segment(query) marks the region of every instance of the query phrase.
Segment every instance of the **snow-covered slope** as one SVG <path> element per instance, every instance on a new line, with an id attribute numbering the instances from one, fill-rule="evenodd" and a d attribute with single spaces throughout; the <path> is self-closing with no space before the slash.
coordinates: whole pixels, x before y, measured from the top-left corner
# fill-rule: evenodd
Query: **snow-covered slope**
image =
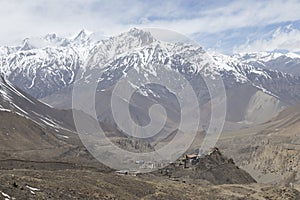
<path id="1" fill-rule="evenodd" d="M 267 52 L 253 52 L 251 53 L 242 53 L 233 55 L 232 57 L 243 63 L 251 64 L 251 65 L 265 69 L 270 69 L 282 71 L 288 73 L 294 74 L 295 75 L 300 76 L 300 55 L 298 54 L 289 52 L 289 53 Z"/>
<path id="2" fill-rule="evenodd" d="M 5 112 L 16 113 L 16 114 L 36 122 L 41 125 L 58 129 L 65 128 L 70 129 L 74 128 L 71 120 L 72 113 L 69 111 L 63 111 L 57 110 L 42 103 L 33 98 L 11 84 L 11 83 L 1 76 L 0 77 L 0 112 Z"/>
<path id="3" fill-rule="evenodd" d="M 177 43 L 169 43 L 156 40 L 149 33 L 134 29 L 129 32 L 116 37 L 112 40 L 105 41 L 96 47 L 91 57 L 90 63 L 86 66 L 91 69 L 98 69 L 99 73 L 103 73 L 99 84 L 103 89 L 114 84 L 120 77 L 125 76 L 128 70 L 133 70 L 144 77 L 146 81 L 151 76 L 156 76 L 159 69 L 154 67 L 156 65 L 162 65 L 167 69 L 177 71 L 184 75 L 194 79 L 204 76 L 213 80 L 217 76 L 221 76 L 227 87 L 234 86 L 237 84 L 250 84 L 268 94 L 275 96 L 279 96 L 283 95 L 282 91 L 279 91 L 275 84 L 282 82 L 282 87 L 290 86 L 299 84 L 299 78 L 289 74 L 274 70 L 266 69 L 255 66 L 249 63 L 242 63 L 239 58 L 224 55 L 214 52 L 206 52 L 203 48 L 187 44 Z M 300 95 L 290 93 L 294 100 L 299 99 Z M 84 69 L 87 71 L 84 77 L 88 80 L 89 75 L 88 69 Z M 168 79 L 173 77 L 164 77 Z M 121 44 L 120 48 L 117 44 Z M 131 38 L 133 36 L 135 40 Z"/>
<path id="4" fill-rule="evenodd" d="M 24 40 L 22 45 L 13 47 L 0 47 L 0 72 L 10 80 L 14 84 L 23 90 L 37 98 L 46 96 L 63 88 L 72 84 L 79 67 L 84 65 L 84 61 L 88 58 L 89 52 L 97 43 L 89 39 L 90 34 L 86 33 L 83 29 L 76 37 L 68 38 L 61 38 L 53 34 L 49 34 L 42 38 L 28 38 Z"/>
<path id="5" fill-rule="evenodd" d="M 137 29 L 131 29 L 130 31 L 107 39 L 99 40 L 93 39 L 93 33 L 84 30 L 70 38 L 62 38 L 54 34 L 49 34 L 42 38 L 27 38 L 21 46 L 13 47 L 0 47 L 0 70 L 11 82 L 23 90 L 37 98 L 43 98 L 71 85 L 80 67 L 84 71 L 83 78 L 88 77 L 92 70 L 101 70 L 106 68 L 106 74 L 110 73 L 110 76 L 117 72 L 125 72 L 135 61 L 134 70 L 144 70 L 147 75 L 155 75 L 155 69 L 147 69 L 147 65 L 152 63 L 161 63 L 184 74 L 201 74 L 212 78 L 217 75 L 221 75 L 227 82 L 250 83 L 266 91 L 270 89 L 264 86 L 263 81 L 270 79 L 275 79 L 286 76 L 292 80 L 291 76 L 275 71 L 267 70 L 261 65 L 273 59 L 277 59 L 283 57 L 278 54 L 263 55 L 254 54 L 236 55 L 231 57 L 213 52 L 206 52 L 200 47 L 196 47 L 191 45 L 178 43 L 168 43 L 157 40 L 148 32 Z M 276 93 L 273 90 L 268 92 Z"/>

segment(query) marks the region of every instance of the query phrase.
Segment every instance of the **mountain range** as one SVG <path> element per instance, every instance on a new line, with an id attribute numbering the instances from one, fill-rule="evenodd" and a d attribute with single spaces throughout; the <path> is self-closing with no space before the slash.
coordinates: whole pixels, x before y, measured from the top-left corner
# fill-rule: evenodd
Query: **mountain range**
<path id="1" fill-rule="evenodd" d="M 137 74 L 140 79 L 147 82 L 161 72 L 160 66 L 169 72 L 159 81 L 168 80 L 175 82 L 172 73 L 178 73 L 187 79 L 196 93 L 201 112 L 201 127 L 206 131 L 211 115 L 211 103 L 220 96 L 217 92 L 213 95 L 206 85 L 207 80 L 213 81 L 217 77 L 221 77 L 226 91 L 226 104 L 227 110 L 224 130 L 233 130 L 266 122 L 276 115 L 285 108 L 300 101 L 300 79 L 298 75 L 299 55 L 291 53 L 266 52 L 248 53 L 242 53 L 229 56 L 214 52 L 207 51 L 200 46 L 178 42 L 168 42 L 157 39 L 148 31 L 135 29 L 109 38 L 104 38 L 83 29 L 71 38 L 60 37 L 55 34 L 49 34 L 40 38 L 26 38 L 20 46 L 0 46 L 0 71 L 3 76 L 2 80 L 1 93 L 3 100 L 2 109 L 15 112 L 33 119 L 39 123 L 70 129 L 74 129 L 71 111 L 72 105 L 72 90 L 76 81 L 83 85 L 81 100 L 86 102 L 86 94 L 90 83 L 97 79 L 96 102 L 95 108 L 98 120 L 110 127 L 118 128 L 110 108 L 112 95 L 115 85 L 130 72 Z M 129 103 L 130 115 L 138 125 L 145 125 L 149 123 L 148 109 L 154 104 L 161 104 L 166 110 L 168 119 L 163 130 L 168 133 L 175 131 L 180 120 L 180 106 L 174 94 L 168 88 L 154 84 L 145 85 L 141 87 L 134 83 L 130 83 L 135 92 Z M 126 100 L 117 97 L 120 105 L 126 105 Z M 93 105 L 88 105 L 87 111 L 93 109 Z M 26 93 L 33 95 L 27 97 Z M 155 115 L 161 116 L 162 112 Z M 178 84 L 179 88 L 184 86 Z M 16 89 L 13 85 L 21 89 Z M 212 89 L 217 91 L 217 87 Z M 13 98 L 13 103 L 9 100 Z"/>
<path id="2" fill-rule="evenodd" d="M 126 77 L 126 72 L 130 70 L 137 72 L 146 81 L 160 70 L 152 66 L 157 65 L 162 65 L 174 72 L 178 72 L 189 80 L 197 94 L 200 103 L 204 110 L 212 99 L 203 81 L 203 77 L 213 80 L 215 76 L 220 76 L 224 83 L 227 96 L 227 122 L 261 123 L 274 116 L 286 106 L 291 105 L 300 100 L 299 79 L 297 69 L 299 58 L 297 54 L 282 54 L 273 52 L 240 54 L 229 56 L 204 50 L 201 46 L 179 43 L 161 41 L 152 36 L 151 32 L 135 29 L 112 37 L 99 40 L 93 34 L 83 30 L 77 35 L 71 38 L 62 38 L 54 34 L 49 34 L 42 38 L 36 39 L 25 39 L 23 45 L 12 47 L 1 47 L 0 60 L 1 72 L 10 81 L 22 90 L 50 105 L 62 109 L 71 109 L 71 93 L 75 78 L 81 76 L 80 79 L 88 83 L 92 78 L 91 74 L 101 74 L 97 94 L 100 99 L 107 99 L 111 94 L 112 86 L 122 78 Z M 168 108 L 167 102 L 163 102 L 163 98 L 156 98 L 163 93 L 152 87 L 153 91 L 140 91 L 135 102 L 139 102 L 141 98 L 146 98 L 150 102 L 159 102 Z M 103 105 L 96 106 L 97 113 L 102 113 L 99 120 L 104 120 L 112 122 L 111 115 L 99 107 L 108 107 Z M 134 105 L 136 111 L 135 115 L 140 116 L 142 124 L 146 122 L 145 110 L 140 110 L 139 105 Z M 205 111 L 207 117 L 211 111 Z M 262 113 L 260 107 L 265 108 Z"/>
<path id="3" fill-rule="evenodd" d="M 0 163 L 1 178 L 0 193 L 5 198 L 8 194 L 22 198 L 29 198 L 35 195 L 40 198 L 85 198 L 89 197 L 111 199 L 124 197 L 129 199 L 156 198 L 173 199 L 177 197 L 188 198 L 180 191 L 185 190 L 193 197 L 200 192 L 193 189 L 201 185 L 201 192 L 207 194 L 204 198 L 215 198 L 211 194 L 218 190 L 215 195 L 221 198 L 226 193 L 226 198 L 241 198 L 263 196 L 270 199 L 289 195 L 297 199 L 300 193 L 292 188 L 281 187 L 277 185 L 299 184 L 299 131 L 300 71 L 300 55 L 291 53 L 265 52 L 240 53 L 230 56 L 208 51 L 200 46 L 178 42 L 167 42 L 153 36 L 150 31 L 132 29 L 127 32 L 111 37 L 105 38 L 84 30 L 69 38 L 60 37 L 55 34 L 50 34 L 40 38 L 26 38 L 20 46 L 0 46 L 0 153 Z M 178 88 L 184 88 L 173 74 L 179 74 L 189 82 L 195 92 L 201 112 L 200 138 L 196 138 L 192 147 L 196 149 L 201 143 L 212 113 L 211 105 L 215 102 L 220 106 L 224 100 L 214 84 L 209 89 L 206 83 L 214 83 L 221 76 L 226 94 L 226 122 L 221 138 L 217 144 L 227 156 L 234 159 L 238 166 L 232 160 L 225 157 L 218 150 L 203 156 L 200 163 L 188 169 L 183 169 L 179 160 L 168 167 L 154 173 L 135 178 L 116 175 L 112 170 L 96 161 L 81 142 L 76 130 L 73 118 L 74 113 L 80 114 L 83 120 L 88 120 L 91 129 L 99 122 L 105 129 L 106 134 L 114 143 L 127 150 L 135 152 L 148 152 L 168 142 L 179 128 L 181 108 L 174 91 L 163 85 L 151 83 L 152 78 L 158 78 L 158 82 L 170 81 Z M 138 125 L 145 126 L 150 122 L 149 109 L 153 104 L 160 104 L 165 108 L 167 120 L 159 135 L 142 141 L 128 136 L 118 127 L 111 109 L 111 100 L 116 84 L 134 74 L 141 82 L 150 83 L 142 85 L 129 79 L 130 87 L 134 92 L 130 100 L 115 96 L 120 108 L 127 107 L 132 118 Z M 73 88 L 80 84 L 80 101 L 84 102 L 88 101 L 89 87 L 95 80 L 97 84 L 95 95 L 95 107 L 98 122 L 81 110 L 74 109 L 72 102 Z M 91 186 L 82 193 L 81 186 L 73 182 L 83 179 Z M 274 187 L 264 187 L 254 184 L 255 180 L 261 183 L 277 183 Z M 161 111 L 153 111 L 157 121 L 164 120 Z M 61 184 L 64 189 L 53 189 L 52 183 Z M 219 186 L 210 185 L 234 183 L 237 185 Z M 93 104 L 83 110 L 93 110 Z M 32 189 L 32 185 L 39 185 L 40 189 Z M 73 186 L 79 190 L 73 191 L 69 186 Z M 191 110 L 196 108 L 186 105 Z M 65 174 L 73 174 L 71 178 Z M 111 188 L 117 190 L 113 194 Z M 253 184 L 248 186 L 240 183 Z M 91 178 L 90 174 L 98 178 Z M 62 184 L 64 181 L 71 184 Z"/>

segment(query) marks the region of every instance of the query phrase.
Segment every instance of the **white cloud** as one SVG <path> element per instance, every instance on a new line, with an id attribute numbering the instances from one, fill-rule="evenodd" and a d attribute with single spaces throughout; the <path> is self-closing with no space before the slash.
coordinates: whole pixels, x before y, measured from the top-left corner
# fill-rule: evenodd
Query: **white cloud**
<path id="1" fill-rule="evenodd" d="M 291 29 L 287 31 L 286 31 L 281 28 L 279 28 L 272 34 L 271 38 L 267 39 L 258 39 L 252 42 L 247 41 L 245 44 L 239 46 L 234 49 L 235 52 L 251 52 L 268 51 L 272 51 L 278 49 L 291 51 L 289 52 L 299 52 L 300 50 L 300 31 L 296 29 Z"/>
<path id="2" fill-rule="evenodd" d="M 219 8 L 205 10 L 198 13 L 199 16 L 191 19 L 165 20 L 158 20 L 150 22 L 149 25 L 160 27 L 167 27 L 188 34 L 200 32 L 214 33 L 226 30 L 251 26 L 264 26 L 269 24 L 282 22 L 287 21 L 292 21 L 300 19 L 300 1 L 258 1 L 254 3 L 253 1 L 237 1 Z"/>
<path id="3" fill-rule="evenodd" d="M 78 31 L 82 28 L 103 33 L 105 35 L 115 34 L 129 29 L 133 27 L 154 27 L 170 29 L 184 34 L 205 33 L 215 33 L 226 30 L 252 26 L 264 26 L 269 24 L 287 21 L 294 21 L 300 19 L 300 1 L 284 1 L 280 0 L 268 1 L 230 1 L 226 4 L 221 2 L 215 5 L 209 2 L 204 4 L 200 1 L 196 2 L 197 5 L 189 5 L 189 1 L 182 0 L 164 1 L 155 0 L 151 1 L 125 0 L 121 1 L 113 0 L 48 0 L 37 0 L 25 1 L 9 0 L 11 1 L 0 0 L 0 44 L 13 42 L 17 39 L 21 39 L 28 36 L 40 36 L 50 32 L 54 32 L 66 35 Z"/>

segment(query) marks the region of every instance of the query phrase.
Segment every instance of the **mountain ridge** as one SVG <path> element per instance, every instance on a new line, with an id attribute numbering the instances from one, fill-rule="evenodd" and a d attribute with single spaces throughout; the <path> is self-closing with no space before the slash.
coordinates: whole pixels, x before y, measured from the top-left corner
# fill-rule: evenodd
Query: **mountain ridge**
<path id="1" fill-rule="evenodd" d="M 204 85 L 203 78 L 215 79 L 215 77 L 222 77 L 226 90 L 234 90 L 239 85 L 248 85 L 255 88 L 268 96 L 275 98 L 279 107 L 276 107 L 274 112 L 280 111 L 280 107 L 292 104 L 300 100 L 300 78 L 294 75 L 275 70 L 258 67 L 252 64 L 241 62 L 239 58 L 205 51 L 202 47 L 181 43 L 173 43 L 161 41 L 153 37 L 150 32 L 145 31 L 134 28 L 124 33 L 102 40 L 94 41 L 90 38 L 92 34 L 87 33 L 83 30 L 73 38 L 69 38 L 66 46 L 52 46 L 22 50 L 15 47 L 1 47 L 0 65 L 1 72 L 14 84 L 33 96 L 41 99 L 48 104 L 58 106 L 59 108 L 70 108 L 70 97 L 64 97 L 72 94 L 70 92 L 76 77 L 83 80 L 83 84 L 89 83 L 96 74 L 103 74 L 99 79 L 100 90 L 107 90 L 121 78 L 126 76 L 128 70 L 138 73 L 143 79 L 148 80 L 148 77 L 156 75 L 159 69 L 153 65 L 163 65 L 166 69 L 174 72 L 178 72 L 188 79 L 196 91 L 200 101 L 207 103 L 209 96 Z M 54 41 L 67 41 L 59 38 L 56 34 L 46 36 L 47 40 Z M 137 90 L 146 97 L 152 94 L 157 96 L 157 92 Z M 248 112 L 244 108 L 240 112 L 241 117 L 237 117 L 242 121 L 246 118 L 241 116 Z M 55 101 L 68 99 L 67 102 L 62 102 L 58 104 L 53 101 L 53 96 L 56 96 Z M 61 106 L 69 104 L 69 107 L 63 107 Z M 166 77 L 171 80 L 173 77 Z M 64 94 L 66 90 L 68 94 Z"/>

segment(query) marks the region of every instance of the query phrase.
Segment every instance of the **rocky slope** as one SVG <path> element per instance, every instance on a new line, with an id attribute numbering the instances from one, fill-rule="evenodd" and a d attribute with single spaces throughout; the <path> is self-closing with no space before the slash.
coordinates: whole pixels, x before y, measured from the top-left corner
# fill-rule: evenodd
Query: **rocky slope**
<path id="1" fill-rule="evenodd" d="M 26 94 L 1 77 L 0 82 L 0 141 L 1 163 L 4 164 L 6 159 L 29 160 L 33 161 L 44 160 L 54 160 L 69 151 L 78 148 L 77 145 L 81 144 L 76 134 L 72 131 L 74 128 L 74 124 L 72 120 L 72 111 L 61 111 L 50 107 L 40 102 L 29 95 Z"/>
<path id="2" fill-rule="evenodd" d="M 65 128 L 70 129 L 74 129 L 74 123 L 72 117 L 72 112 L 69 110 L 58 110 L 51 107 L 42 103 L 26 93 L 12 85 L 9 81 L 2 77 L 0 77 L 0 111 L 4 112 L 13 113 L 28 118 L 41 125 L 44 126 L 46 125 L 54 128 L 61 129 Z"/>
<path id="3" fill-rule="evenodd" d="M 298 104 L 282 111 L 279 115 L 268 122 L 259 126 L 251 128 L 239 130 L 239 131 L 224 133 L 219 143 L 226 150 L 226 154 L 232 156 L 237 162 L 240 165 L 261 182 L 275 182 L 286 185 L 293 184 L 300 184 L 299 179 L 299 167 L 300 159 L 299 155 L 300 147 L 299 149 L 300 139 L 299 131 L 300 125 L 300 108 Z"/>

